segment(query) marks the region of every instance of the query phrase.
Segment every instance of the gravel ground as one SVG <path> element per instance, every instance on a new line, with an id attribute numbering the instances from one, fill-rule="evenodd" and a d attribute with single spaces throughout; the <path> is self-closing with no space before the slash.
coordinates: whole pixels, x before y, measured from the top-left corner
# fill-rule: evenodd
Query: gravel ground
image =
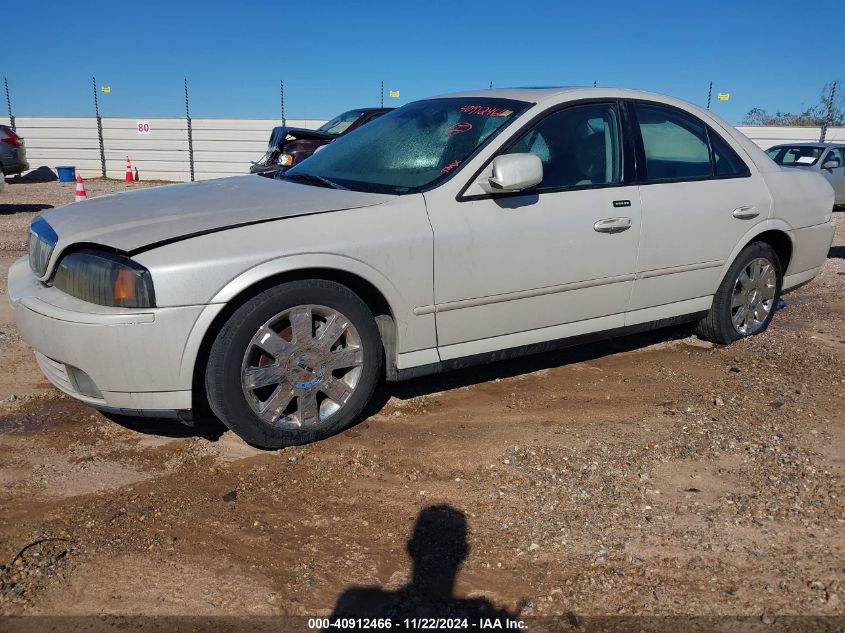
<path id="1" fill-rule="evenodd" d="M 255 451 L 211 421 L 191 429 L 169 422 L 112 420 L 62 397 L 42 379 L 4 304 L 0 311 L 0 483 L 0 614 L 57 614 L 328 615 L 334 608 L 375 594 L 350 589 L 371 586 L 424 602 L 410 574 L 467 539 L 469 548 L 451 596 L 447 590 L 439 605 L 456 610 L 482 602 L 521 616 L 539 616 L 654 615 L 748 616 L 764 625 L 789 615 L 843 615 L 845 395 L 845 232 L 840 228 L 822 275 L 789 296 L 766 334 L 717 348 L 677 328 L 384 387 L 371 417 L 342 435 L 314 445 L 272 452 Z M 0 284 L 5 285 L 5 268 L 22 253 L 27 223 L 38 209 L 71 199 L 73 187 L 51 183 L 8 186 L 0 205 Z M 445 517 L 438 532 L 407 544 L 420 517 Z M 92 181 L 88 195 L 120 190 L 124 183 Z"/>

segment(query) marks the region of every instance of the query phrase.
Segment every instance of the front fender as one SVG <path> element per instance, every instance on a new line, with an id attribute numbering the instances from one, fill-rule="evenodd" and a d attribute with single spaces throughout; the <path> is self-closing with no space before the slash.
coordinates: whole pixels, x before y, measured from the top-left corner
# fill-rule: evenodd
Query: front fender
<path id="1" fill-rule="evenodd" d="M 183 377 L 192 376 L 197 355 L 210 327 L 225 306 L 243 292 L 261 282 L 282 274 L 309 270 L 328 269 L 358 276 L 376 288 L 386 300 L 393 316 L 396 327 L 396 344 L 398 353 L 434 347 L 434 315 L 419 316 L 414 315 L 397 287 L 382 273 L 368 264 L 350 256 L 327 253 L 304 253 L 284 256 L 261 263 L 245 271 L 227 283 L 214 295 L 197 320 L 187 342 L 183 353 L 181 371 Z M 420 327 L 422 319 L 430 321 L 429 327 Z M 431 340 L 419 341 L 420 335 Z M 424 336 L 428 330 L 430 337 Z M 412 321 L 416 327 L 412 328 Z"/>
<path id="2" fill-rule="evenodd" d="M 372 266 L 351 256 L 328 253 L 302 253 L 283 256 L 272 260 L 263 262 L 245 271 L 227 283 L 213 297 L 209 303 L 227 303 L 239 294 L 257 283 L 276 275 L 310 269 L 330 269 L 357 275 L 371 284 L 380 291 L 387 301 L 394 315 L 397 316 L 397 311 L 411 315 L 400 292 L 388 278 Z"/>

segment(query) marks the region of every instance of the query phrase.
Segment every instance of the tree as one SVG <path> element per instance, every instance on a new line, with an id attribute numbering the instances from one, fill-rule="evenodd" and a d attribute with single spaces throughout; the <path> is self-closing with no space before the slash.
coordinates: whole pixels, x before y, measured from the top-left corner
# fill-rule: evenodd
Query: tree
<path id="1" fill-rule="evenodd" d="M 753 108 L 747 113 L 742 122 L 743 125 L 767 126 L 797 126 L 818 127 L 823 125 L 830 115 L 830 126 L 845 126 L 845 87 L 838 81 L 833 107 L 829 114 L 829 102 L 834 82 L 828 82 L 823 88 L 819 102 L 814 106 L 805 108 L 803 112 L 797 113 L 782 112 L 778 111 L 772 114 L 761 108 Z"/>
<path id="2" fill-rule="evenodd" d="M 823 89 L 821 98 L 821 102 L 818 107 L 822 116 L 823 121 L 827 121 L 830 126 L 841 126 L 845 125 L 845 86 L 840 82 L 828 82 Z M 836 91 L 832 104 L 831 101 L 832 92 L 834 89 L 834 83 Z"/>

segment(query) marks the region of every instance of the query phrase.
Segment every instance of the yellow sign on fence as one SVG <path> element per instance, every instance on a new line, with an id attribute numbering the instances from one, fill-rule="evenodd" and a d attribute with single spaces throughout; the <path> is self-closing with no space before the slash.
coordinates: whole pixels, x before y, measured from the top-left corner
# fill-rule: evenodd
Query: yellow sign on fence
<path id="1" fill-rule="evenodd" d="M 730 93 L 718 93 L 717 95 L 717 99 L 721 101 L 728 101 L 730 97 Z"/>
<path id="2" fill-rule="evenodd" d="M 389 92 L 389 96 L 391 97 L 398 98 L 400 97 L 400 93 L 397 89 L 397 91 L 390 90 Z"/>

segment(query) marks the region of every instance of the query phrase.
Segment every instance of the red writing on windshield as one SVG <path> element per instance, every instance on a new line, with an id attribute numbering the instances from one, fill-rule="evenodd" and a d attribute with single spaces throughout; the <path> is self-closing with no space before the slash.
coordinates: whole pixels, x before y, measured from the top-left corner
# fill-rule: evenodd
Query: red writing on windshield
<path id="1" fill-rule="evenodd" d="M 461 161 L 457 160 L 456 160 L 451 163 L 445 166 L 441 171 L 441 173 L 445 174 L 449 173 L 460 165 Z"/>
<path id="2" fill-rule="evenodd" d="M 473 128 L 472 124 L 468 122 L 459 122 L 445 132 L 446 135 L 453 135 L 458 134 L 469 131 Z"/>
<path id="3" fill-rule="evenodd" d="M 494 106 L 475 105 L 469 104 L 461 107 L 460 110 L 463 113 L 472 114 L 480 116 L 503 117 L 508 116 L 514 112 L 509 109 L 493 107 Z"/>

